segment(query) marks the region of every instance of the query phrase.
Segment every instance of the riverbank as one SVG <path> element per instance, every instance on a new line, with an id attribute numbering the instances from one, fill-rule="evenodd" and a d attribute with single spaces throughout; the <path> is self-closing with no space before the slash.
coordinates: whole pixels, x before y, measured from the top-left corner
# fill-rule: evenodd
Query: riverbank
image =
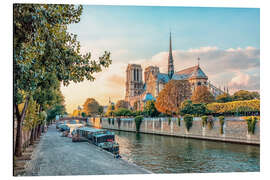
<path id="1" fill-rule="evenodd" d="M 84 142 L 73 143 L 70 138 L 65 137 L 61 137 L 59 132 L 56 131 L 55 124 L 49 127 L 48 131 L 40 141 L 33 153 L 32 158 L 27 164 L 26 172 L 25 172 L 24 176 L 50 176 L 73 175 L 98 175 L 121 174 L 147 174 L 152 173 L 134 164 L 130 163 L 125 160 L 121 159 L 115 159 L 112 154 L 99 148 L 95 145 Z"/>
<path id="2" fill-rule="evenodd" d="M 207 125 L 203 128 L 201 118 L 197 117 L 193 121 L 192 126 L 188 132 L 186 128 L 182 118 L 179 123 L 177 118 L 171 118 L 169 123 L 168 118 L 144 118 L 140 126 L 140 132 L 143 133 L 160 135 L 173 136 L 177 137 L 197 139 L 226 142 L 257 145 L 260 145 L 260 121 L 257 122 L 255 129 L 254 134 L 248 132 L 247 122 L 245 120 L 229 118 L 231 119 L 225 119 L 223 129 L 223 133 L 221 133 L 221 127 L 218 119 L 214 117 L 211 128 Z M 134 118 L 109 118 L 90 118 L 90 124 L 96 127 L 107 129 L 135 132 L 136 128 Z"/>

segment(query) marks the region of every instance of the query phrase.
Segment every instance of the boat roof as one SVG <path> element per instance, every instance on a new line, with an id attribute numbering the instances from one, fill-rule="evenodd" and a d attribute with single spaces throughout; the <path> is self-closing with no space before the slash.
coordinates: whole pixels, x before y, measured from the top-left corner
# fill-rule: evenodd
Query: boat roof
<path id="1" fill-rule="evenodd" d="M 113 135 L 115 134 L 111 132 L 109 133 L 105 132 L 107 133 L 100 134 L 96 134 L 93 136 L 97 137 L 101 137 L 109 135 Z"/>
<path id="2" fill-rule="evenodd" d="M 102 129 L 98 129 L 89 127 L 82 127 L 77 129 L 79 129 L 79 130 L 91 132 L 102 132 L 106 130 Z"/>

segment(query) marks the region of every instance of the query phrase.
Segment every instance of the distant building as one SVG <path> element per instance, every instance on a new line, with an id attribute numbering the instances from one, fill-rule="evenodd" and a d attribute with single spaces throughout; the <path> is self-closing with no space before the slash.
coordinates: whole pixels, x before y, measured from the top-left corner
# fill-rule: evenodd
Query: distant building
<path id="1" fill-rule="evenodd" d="M 144 82 L 142 79 L 142 74 L 143 70 L 140 64 L 129 64 L 126 71 L 126 91 L 125 100 L 129 102 L 130 107 L 134 108 L 134 104 L 138 109 L 142 109 L 145 102 L 149 100 L 155 100 L 159 93 L 170 80 L 187 80 L 190 82 L 192 89 L 192 93 L 197 86 L 207 86 L 209 90 L 215 97 L 225 92 L 220 89 L 216 87 L 208 81 L 208 76 L 204 73 L 199 64 L 199 57 L 198 60 L 198 65 L 191 67 L 175 72 L 174 67 L 174 63 L 172 51 L 172 46 L 171 35 L 170 33 L 169 44 L 168 67 L 168 73 L 160 73 L 159 67 L 155 66 L 149 66 L 145 68 L 144 75 Z"/>

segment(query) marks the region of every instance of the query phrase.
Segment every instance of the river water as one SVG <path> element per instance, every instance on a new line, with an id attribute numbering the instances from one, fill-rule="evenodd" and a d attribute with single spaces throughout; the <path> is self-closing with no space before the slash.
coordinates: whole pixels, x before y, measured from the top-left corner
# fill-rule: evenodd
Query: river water
<path id="1" fill-rule="evenodd" d="M 120 146 L 120 153 L 123 159 L 125 159 L 142 167 L 155 173 L 187 173 L 210 172 L 256 172 L 260 171 L 260 147 L 258 146 L 238 144 L 191 139 L 147 134 L 138 134 L 130 132 L 118 131 L 114 131 L 116 135 L 116 140 Z"/>

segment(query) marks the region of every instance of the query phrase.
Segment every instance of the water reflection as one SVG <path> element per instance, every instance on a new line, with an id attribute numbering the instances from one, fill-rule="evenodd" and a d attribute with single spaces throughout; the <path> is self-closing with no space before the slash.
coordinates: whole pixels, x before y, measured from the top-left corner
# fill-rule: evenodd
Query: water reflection
<path id="1" fill-rule="evenodd" d="M 255 172 L 260 170 L 259 162 L 260 154 L 260 148 L 256 146 L 218 142 L 180 138 L 147 134 L 142 134 L 136 133 L 115 131 L 117 141 L 120 145 L 120 153 L 123 158 L 147 169 L 155 173 L 173 173 L 206 172 Z"/>

